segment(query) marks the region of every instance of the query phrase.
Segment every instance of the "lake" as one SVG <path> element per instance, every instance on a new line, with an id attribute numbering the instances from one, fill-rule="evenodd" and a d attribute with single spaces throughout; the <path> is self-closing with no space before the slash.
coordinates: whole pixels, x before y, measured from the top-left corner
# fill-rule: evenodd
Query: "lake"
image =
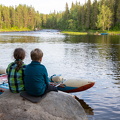
<path id="1" fill-rule="evenodd" d="M 95 86 L 87 90 L 82 92 L 72 93 L 79 98 L 81 103 L 87 114 L 89 120 L 120 120 L 120 36 L 118 35 L 76 35 L 78 36 L 71 35 L 67 35 L 63 34 L 56 30 L 46 30 L 26 32 L 14 32 L 0 33 L 0 53 L 1 57 L 0 62 L 0 66 L 5 67 L 14 60 L 12 55 L 15 48 L 20 47 L 24 48 L 26 51 L 26 58 L 24 62 L 27 64 L 31 62 L 30 56 L 29 52 L 35 48 L 39 48 L 43 50 L 44 54 L 43 60 L 42 62 L 46 67 L 50 76 L 54 74 L 61 74 L 65 79 L 72 78 L 79 78 L 83 79 L 92 80 L 96 82 Z"/>

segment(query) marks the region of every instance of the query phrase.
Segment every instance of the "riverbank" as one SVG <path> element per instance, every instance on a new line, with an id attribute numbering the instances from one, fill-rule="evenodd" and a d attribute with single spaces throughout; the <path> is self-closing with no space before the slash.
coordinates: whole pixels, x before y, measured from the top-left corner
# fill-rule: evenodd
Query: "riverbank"
<path id="1" fill-rule="evenodd" d="M 85 32 L 77 32 L 65 31 L 61 31 L 61 33 L 73 35 L 87 35 L 89 33 Z"/>
<path id="2" fill-rule="evenodd" d="M 79 102 L 71 95 L 67 93 L 61 92 L 50 92 L 40 99 L 39 102 L 35 103 L 33 103 L 21 97 L 20 94 L 14 94 L 12 93 L 8 90 L 7 90 L 1 95 L 0 100 L 0 120 L 88 120 L 87 116 L 83 108 Z M 35 97 L 34 99 L 36 99 Z"/>
<path id="3" fill-rule="evenodd" d="M 91 30 L 93 31 L 81 32 L 77 32 L 65 31 L 61 31 L 61 33 L 72 35 L 101 35 L 101 33 L 106 33 L 110 35 L 120 35 L 120 31 L 95 31 Z"/>
<path id="4" fill-rule="evenodd" d="M 67 31 L 61 31 L 61 33 L 72 35 L 101 35 L 101 33 L 106 33 L 110 35 L 120 35 L 120 31 L 101 31 L 97 30 L 99 31 L 94 30 L 90 30 L 85 32 L 80 31 L 82 32 Z M 20 29 L 16 28 L 13 28 L 9 29 L 0 29 L 0 32 L 16 32 L 29 31 L 34 31 L 27 28 L 22 28 Z"/>
<path id="5" fill-rule="evenodd" d="M 12 28 L 10 29 L 0 29 L 0 32 L 14 32 L 27 31 L 32 31 L 30 29 L 26 28 L 22 28 L 20 29 L 16 28 Z"/>

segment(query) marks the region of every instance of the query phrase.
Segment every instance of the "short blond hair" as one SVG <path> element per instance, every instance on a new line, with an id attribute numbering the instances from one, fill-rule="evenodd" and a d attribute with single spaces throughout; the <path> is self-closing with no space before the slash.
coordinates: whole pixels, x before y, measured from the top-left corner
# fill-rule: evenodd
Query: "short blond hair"
<path id="1" fill-rule="evenodd" d="M 37 48 L 31 51 L 31 59 L 34 61 L 38 61 L 43 57 L 43 53 L 41 49 Z"/>

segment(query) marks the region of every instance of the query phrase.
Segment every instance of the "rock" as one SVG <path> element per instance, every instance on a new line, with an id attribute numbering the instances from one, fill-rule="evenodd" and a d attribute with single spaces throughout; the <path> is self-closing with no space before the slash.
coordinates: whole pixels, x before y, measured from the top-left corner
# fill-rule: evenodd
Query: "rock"
<path id="1" fill-rule="evenodd" d="M 84 110 L 78 101 L 69 94 L 62 92 L 50 92 L 38 103 L 32 103 L 29 101 L 24 99 L 18 94 L 12 93 L 7 90 L 1 95 L 0 96 L 0 120 L 87 120 L 87 117 Z"/>

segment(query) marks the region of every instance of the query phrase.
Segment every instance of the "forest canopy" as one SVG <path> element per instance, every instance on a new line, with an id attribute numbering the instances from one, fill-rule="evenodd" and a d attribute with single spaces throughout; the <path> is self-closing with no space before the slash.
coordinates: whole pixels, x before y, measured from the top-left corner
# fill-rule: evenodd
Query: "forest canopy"
<path id="1" fill-rule="evenodd" d="M 81 4 L 80 2 L 72 3 L 70 9 L 67 2 L 64 8 L 66 9 L 62 12 L 58 12 L 54 11 L 53 13 L 47 14 L 42 14 L 35 10 L 32 6 L 22 5 L 21 4 L 17 6 L 14 7 L 12 6 L 7 7 L 7 6 L 0 5 L 0 29 L 21 29 L 25 28 L 31 30 L 38 30 L 44 28 L 56 29 L 65 30 L 78 31 L 97 30 L 108 30 L 110 29 L 115 30 L 119 30 L 120 28 L 120 0 L 94 0 L 92 3 L 91 0 L 87 0 L 85 4 Z"/>

